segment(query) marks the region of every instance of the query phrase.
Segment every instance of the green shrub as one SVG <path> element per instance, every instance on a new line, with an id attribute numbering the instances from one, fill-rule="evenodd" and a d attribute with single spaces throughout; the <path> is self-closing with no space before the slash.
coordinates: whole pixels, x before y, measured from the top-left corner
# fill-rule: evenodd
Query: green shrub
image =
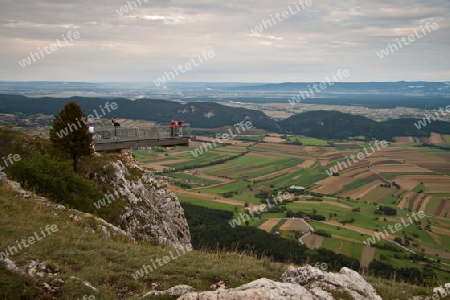
<path id="1" fill-rule="evenodd" d="M 55 160 L 53 156 L 47 154 L 43 155 L 34 152 L 34 154 L 16 163 L 8 168 L 8 173 L 12 178 L 20 183 L 23 187 L 34 191 L 38 194 L 48 198 L 60 204 L 69 206 L 84 212 L 93 212 L 95 208 L 92 203 L 104 197 L 99 188 L 91 181 L 73 172 L 71 161 L 61 161 Z"/>

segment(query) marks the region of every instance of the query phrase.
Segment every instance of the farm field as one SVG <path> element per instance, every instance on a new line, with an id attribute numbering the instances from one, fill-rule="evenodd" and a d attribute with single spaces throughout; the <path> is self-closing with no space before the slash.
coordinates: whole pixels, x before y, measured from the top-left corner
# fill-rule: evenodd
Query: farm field
<path id="1" fill-rule="evenodd" d="M 173 149 L 139 150 L 134 153 L 140 165 L 159 171 L 164 171 L 161 175 L 170 177 L 169 186 L 178 196 L 180 200 L 207 207 L 233 211 L 236 218 L 247 208 L 251 210 L 262 204 L 266 205 L 262 214 L 251 219 L 248 226 L 255 226 L 268 232 L 280 231 L 283 238 L 293 238 L 309 231 L 309 227 L 299 219 L 287 218 L 287 213 L 298 213 L 310 216 L 324 217 L 322 221 L 312 220 L 308 223 L 313 229 L 329 235 L 310 234 L 302 240 L 310 249 L 322 247 L 360 260 L 362 266 L 367 267 L 373 259 L 388 261 L 395 265 L 413 265 L 412 261 L 392 257 L 397 253 L 390 250 L 364 246 L 368 239 L 386 232 L 377 243 L 386 243 L 398 248 L 403 258 L 414 253 L 449 265 L 438 263 L 441 268 L 450 270 L 450 190 L 450 152 L 440 149 L 412 146 L 416 141 L 408 137 L 399 137 L 387 147 L 339 171 L 339 176 L 329 176 L 325 171 L 351 155 L 356 155 L 367 143 L 357 141 L 328 143 L 327 141 L 295 136 L 302 145 L 286 144 L 277 134 L 272 134 L 263 142 L 229 140 L 229 144 L 211 149 L 196 157 L 191 153 L 203 143 L 196 142 L 187 147 L 177 147 Z M 273 198 L 289 191 L 288 203 L 282 205 Z M 379 206 L 385 206 L 396 210 L 396 215 L 384 215 Z M 411 220 L 413 212 L 423 211 L 426 215 L 423 219 Z M 304 187 L 305 194 L 290 190 L 291 185 Z M 447 142 L 448 137 L 432 135 L 431 140 Z M 385 231 L 397 225 L 402 229 L 393 232 Z M 394 240 L 402 242 L 396 246 Z"/>

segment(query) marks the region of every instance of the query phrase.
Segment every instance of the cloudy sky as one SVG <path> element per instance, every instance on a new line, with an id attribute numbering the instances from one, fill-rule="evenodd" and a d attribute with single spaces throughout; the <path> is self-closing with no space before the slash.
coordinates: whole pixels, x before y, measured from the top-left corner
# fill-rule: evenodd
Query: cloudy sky
<path id="1" fill-rule="evenodd" d="M 35 80 L 74 81 L 136 81 L 151 82 L 168 71 L 173 71 L 173 66 L 184 65 L 193 59 L 199 64 L 172 81 L 263 82 L 321 81 L 340 70 L 348 69 L 350 76 L 344 81 L 390 81 L 407 80 L 450 81 L 450 0 L 343 0 L 311 0 L 310 6 L 299 4 L 300 0 L 224 0 L 133 0 L 0 0 L 0 80 L 23 81 Z M 376 53 L 399 40 L 416 32 L 423 37 L 400 47 L 381 59 Z M 28 58 L 31 52 L 38 53 L 40 48 L 44 55 L 24 68 L 18 62 Z M 62 45 L 69 32 L 79 32 L 79 37 L 63 47 L 53 45 L 58 38 Z M 197 55 L 205 51 L 214 51 L 215 57 L 199 63 Z M 424 32 L 427 23 L 437 23 L 439 28 Z M 261 25 L 264 19 L 266 24 L 261 33 L 255 32 L 255 26 Z M 43 51 L 46 46 L 48 54 Z"/>

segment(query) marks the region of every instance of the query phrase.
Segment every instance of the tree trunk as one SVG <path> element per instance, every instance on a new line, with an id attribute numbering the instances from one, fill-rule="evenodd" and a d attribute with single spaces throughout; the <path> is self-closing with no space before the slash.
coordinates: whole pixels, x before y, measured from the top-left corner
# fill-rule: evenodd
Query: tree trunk
<path id="1" fill-rule="evenodd" d="M 77 159 L 75 154 L 72 155 L 73 163 L 73 169 L 76 174 L 77 171 Z"/>

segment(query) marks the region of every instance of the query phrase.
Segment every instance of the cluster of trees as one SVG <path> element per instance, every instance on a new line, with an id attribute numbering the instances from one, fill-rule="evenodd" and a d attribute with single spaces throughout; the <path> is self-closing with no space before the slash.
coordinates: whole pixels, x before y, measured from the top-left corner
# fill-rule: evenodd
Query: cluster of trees
<path id="1" fill-rule="evenodd" d="M 286 217 L 289 218 L 293 218 L 291 217 L 298 218 L 303 218 L 308 217 L 313 220 L 319 221 L 323 221 L 326 220 L 326 217 L 322 215 L 318 214 L 314 211 L 310 213 L 306 213 L 301 211 L 296 212 L 290 211 L 292 210 L 287 210 L 286 213 Z"/>
<path id="2" fill-rule="evenodd" d="M 393 180 L 392 185 L 396 187 L 396 189 L 400 189 L 401 187 L 399 184 L 394 181 Z"/>
<path id="3" fill-rule="evenodd" d="M 269 213 L 282 213 L 286 211 L 287 209 L 285 204 L 281 204 L 283 205 L 277 205 L 270 208 L 265 212 Z"/>
<path id="4" fill-rule="evenodd" d="M 395 216 L 397 214 L 397 210 L 391 207 L 387 206 L 379 206 L 375 212 L 375 214 L 382 214 L 391 216 Z"/>
<path id="5" fill-rule="evenodd" d="M 394 252 L 402 252 L 402 249 L 400 248 L 396 245 L 392 243 L 380 242 L 377 243 L 373 244 L 372 243 L 371 247 L 380 248 L 378 249 L 388 250 Z"/>
<path id="6" fill-rule="evenodd" d="M 342 223 L 343 225 L 347 224 L 356 222 L 355 221 L 355 218 L 351 218 L 349 219 L 345 219 L 339 222 Z"/>
<path id="7" fill-rule="evenodd" d="M 315 233 L 314 234 L 320 235 L 322 236 L 331 238 L 331 234 L 323 230 L 317 230 L 313 232 Z"/>
<path id="8" fill-rule="evenodd" d="M 331 270 L 338 271 L 341 267 L 345 266 L 355 270 L 359 270 L 360 265 L 358 260 L 341 255 L 325 249 L 313 250 L 308 250 L 305 245 L 300 245 L 297 241 L 284 239 L 277 235 L 271 234 L 253 227 L 239 226 L 232 228 L 228 222 L 233 218 L 233 213 L 231 212 L 207 208 L 186 203 L 181 203 L 190 229 L 192 246 L 196 249 L 204 248 L 215 251 L 219 248 L 229 251 L 247 252 L 258 257 L 269 257 L 278 262 L 290 262 L 300 264 L 319 261 L 327 263 Z"/>

